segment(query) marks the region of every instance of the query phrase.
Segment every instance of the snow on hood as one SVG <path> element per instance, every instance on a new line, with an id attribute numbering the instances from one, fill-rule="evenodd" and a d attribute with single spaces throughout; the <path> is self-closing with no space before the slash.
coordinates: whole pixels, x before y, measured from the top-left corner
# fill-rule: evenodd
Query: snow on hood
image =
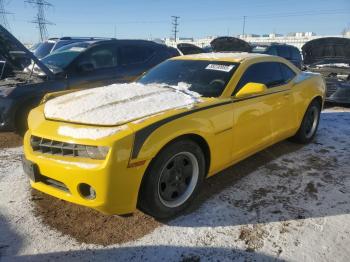
<path id="1" fill-rule="evenodd" d="M 111 126 L 118 125 L 168 110 L 178 108 L 192 106 L 200 101 L 199 94 L 189 90 L 189 84 L 181 83 L 177 86 L 170 86 L 163 84 L 151 84 L 145 85 L 138 83 L 130 83 L 128 84 L 115 84 L 103 87 L 85 90 L 64 95 L 48 101 L 45 105 L 44 110 L 45 118 L 94 125 L 102 125 Z"/>

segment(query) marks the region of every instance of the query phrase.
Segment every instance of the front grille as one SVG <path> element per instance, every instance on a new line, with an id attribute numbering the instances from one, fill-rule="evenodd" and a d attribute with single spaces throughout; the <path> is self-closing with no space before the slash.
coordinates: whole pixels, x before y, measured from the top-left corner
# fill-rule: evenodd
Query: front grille
<path id="1" fill-rule="evenodd" d="M 88 147 L 91 148 L 91 146 L 82 145 L 69 143 L 47 139 L 35 136 L 31 136 L 31 146 L 34 152 L 40 152 L 44 154 L 57 155 L 66 156 L 79 157 L 83 157 L 90 158 L 88 152 Z"/>

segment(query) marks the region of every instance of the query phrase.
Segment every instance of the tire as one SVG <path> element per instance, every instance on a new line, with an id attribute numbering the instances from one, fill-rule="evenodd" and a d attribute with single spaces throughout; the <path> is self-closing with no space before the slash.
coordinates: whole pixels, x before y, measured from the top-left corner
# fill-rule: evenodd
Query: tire
<path id="1" fill-rule="evenodd" d="M 161 219 L 169 218 L 177 215 L 189 206 L 197 194 L 202 183 L 205 177 L 206 170 L 205 165 L 205 158 L 203 152 L 198 144 L 188 139 L 184 139 L 173 142 L 164 148 L 151 163 L 147 170 L 141 186 L 138 204 L 140 210 L 156 218 Z"/>
<path id="2" fill-rule="evenodd" d="M 320 120 L 321 106 L 319 102 L 315 100 L 313 100 L 306 111 L 299 129 L 295 135 L 292 139 L 296 142 L 303 144 L 307 144 L 307 143 L 311 142 L 316 134 Z"/>

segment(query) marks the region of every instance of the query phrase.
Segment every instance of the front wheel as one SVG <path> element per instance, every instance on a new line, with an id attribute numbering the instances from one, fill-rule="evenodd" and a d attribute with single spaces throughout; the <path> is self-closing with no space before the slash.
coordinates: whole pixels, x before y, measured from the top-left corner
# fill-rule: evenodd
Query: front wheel
<path id="1" fill-rule="evenodd" d="M 152 162 L 146 173 L 141 187 L 139 199 L 139 208 L 143 211 L 157 218 L 168 218 L 176 215 L 188 207 L 193 199 L 194 199 L 205 176 L 205 159 L 201 148 L 194 142 L 190 140 L 181 140 L 173 143 L 164 148 Z"/>
<path id="2" fill-rule="evenodd" d="M 320 118 L 321 106 L 319 102 L 314 100 L 309 106 L 305 114 L 300 127 L 293 139 L 297 142 L 305 144 L 311 142 L 314 137 L 316 134 L 319 123 Z"/>

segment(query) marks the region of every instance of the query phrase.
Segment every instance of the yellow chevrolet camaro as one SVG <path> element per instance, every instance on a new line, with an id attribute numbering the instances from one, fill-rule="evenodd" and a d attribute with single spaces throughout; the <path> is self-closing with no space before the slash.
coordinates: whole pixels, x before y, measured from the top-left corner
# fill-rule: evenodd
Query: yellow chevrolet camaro
<path id="1" fill-rule="evenodd" d="M 137 82 L 129 84 L 118 84 L 66 94 L 54 94 L 47 96 L 40 106 L 31 111 L 28 121 L 29 129 L 25 136 L 23 166 L 33 188 L 64 200 L 96 209 L 107 214 L 130 214 L 137 208 L 157 218 L 171 217 L 186 208 L 196 196 L 204 179 L 271 145 L 287 138 L 293 138 L 296 142 L 309 143 L 315 135 L 325 95 L 325 83 L 319 75 L 301 71 L 283 58 L 265 55 L 241 53 L 213 53 L 178 57 L 165 61 L 141 77 Z"/>

